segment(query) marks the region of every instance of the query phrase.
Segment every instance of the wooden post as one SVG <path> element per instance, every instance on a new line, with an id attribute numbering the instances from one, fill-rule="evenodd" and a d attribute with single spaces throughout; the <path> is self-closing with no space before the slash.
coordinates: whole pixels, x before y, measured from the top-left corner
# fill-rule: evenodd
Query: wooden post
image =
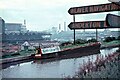
<path id="1" fill-rule="evenodd" d="M 73 15 L 73 16 L 74 28 L 75 26 L 75 15 Z M 74 30 L 74 46 L 75 44 L 75 28 Z"/>

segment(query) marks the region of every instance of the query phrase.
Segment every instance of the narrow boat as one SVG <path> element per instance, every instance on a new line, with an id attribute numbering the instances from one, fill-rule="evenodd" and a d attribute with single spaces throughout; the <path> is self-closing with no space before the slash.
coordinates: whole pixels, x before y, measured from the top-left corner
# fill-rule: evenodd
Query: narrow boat
<path id="1" fill-rule="evenodd" d="M 73 48 L 63 49 L 65 50 L 60 50 L 60 47 L 58 46 L 54 46 L 47 48 L 40 48 L 40 45 L 39 48 L 36 49 L 36 53 L 33 55 L 31 56 L 35 59 L 42 59 L 51 58 L 60 57 L 66 55 L 64 56 L 71 55 L 78 55 L 83 56 L 81 55 L 85 56 L 83 55 L 89 55 L 90 52 L 93 54 L 92 52 L 100 50 L 101 43 L 99 42 L 95 42 L 97 43 L 92 43 L 88 44 L 85 46 L 78 46 Z"/>

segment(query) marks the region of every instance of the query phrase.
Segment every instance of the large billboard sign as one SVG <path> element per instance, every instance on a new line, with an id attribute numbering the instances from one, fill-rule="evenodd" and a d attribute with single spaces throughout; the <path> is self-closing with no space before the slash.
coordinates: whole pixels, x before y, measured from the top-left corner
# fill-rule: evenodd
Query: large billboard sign
<path id="1" fill-rule="evenodd" d="M 68 10 L 68 13 L 72 15 L 78 14 L 82 14 L 93 13 L 104 12 L 115 11 L 119 11 L 120 10 L 120 6 L 116 4 L 112 3 L 109 3 L 105 4 L 93 5 L 87 6 L 77 7 L 73 7 Z"/>
<path id="2" fill-rule="evenodd" d="M 107 28 L 109 26 L 107 26 L 105 21 L 87 21 L 85 22 L 72 22 L 67 26 L 71 29 L 98 29 Z"/>

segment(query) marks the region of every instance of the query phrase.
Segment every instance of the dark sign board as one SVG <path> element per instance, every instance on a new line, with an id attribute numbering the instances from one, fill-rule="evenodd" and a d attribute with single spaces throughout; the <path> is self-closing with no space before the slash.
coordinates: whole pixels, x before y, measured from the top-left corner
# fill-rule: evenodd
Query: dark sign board
<path id="1" fill-rule="evenodd" d="M 71 29 L 97 29 L 108 28 L 108 26 L 107 26 L 105 21 L 87 21 L 85 22 L 72 22 L 67 26 Z"/>
<path id="2" fill-rule="evenodd" d="M 117 27 L 120 28 L 120 16 L 115 15 L 111 14 L 107 14 L 106 18 L 106 22 L 107 26 Z"/>
<path id="3" fill-rule="evenodd" d="M 120 10 L 120 6 L 116 4 L 112 3 L 108 3 L 106 4 L 92 5 L 88 6 L 78 7 L 73 7 L 68 10 L 68 13 L 72 15 L 78 14 L 82 14 L 93 13 L 104 12 L 115 11 L 119 11 Z"/>

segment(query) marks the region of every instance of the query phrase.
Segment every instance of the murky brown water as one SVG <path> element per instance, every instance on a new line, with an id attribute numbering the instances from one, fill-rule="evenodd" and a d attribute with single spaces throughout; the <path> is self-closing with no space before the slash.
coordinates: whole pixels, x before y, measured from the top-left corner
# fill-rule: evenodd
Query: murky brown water
<path id="1" fill-rule="evenodd" d="M 78 70 L 81 65 L 82 67 L 83 61 L 83 59 L 86 63 L 88 61 L 88 57 L 89 58 L 94 61 L 96 59 L 96 55 L 90 55 L 92 56 L 88 56 L 79 58 L 65 59 L 61 60 L 47 61 L 39 61 L 41 60 L 27 62 L 18 64 L 16 65 L 12 65 L 9 67 L 5 69 L 2 69 L 0 72 L 2 72 L 2 77 L 5 78 L 63 78 L 64 76 L 68 76 L 68 75 L 72 76 L 75 75 L 75 74 Z M 100 54 L 106 55 L 104 54 L 110 54 L 116 51 L 119 48 L 114 48 L 110 49 L 106 49 L 100 50 Z"/>

